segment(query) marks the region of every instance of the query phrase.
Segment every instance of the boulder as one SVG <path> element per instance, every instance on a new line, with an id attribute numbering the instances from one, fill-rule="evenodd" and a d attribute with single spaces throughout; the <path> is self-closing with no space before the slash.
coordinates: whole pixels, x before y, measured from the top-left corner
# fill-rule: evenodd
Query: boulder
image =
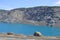
<path id="1" fill-rule="evenodd" d="M 8 32 L 7 35 L 14 35 L 12 32 Z"/>
<path id="2" fill-rule="evenodd" d="M 35 32 L 34 35 L 35 36 L 41 36 L 43 35 L 39 32 Z"/>

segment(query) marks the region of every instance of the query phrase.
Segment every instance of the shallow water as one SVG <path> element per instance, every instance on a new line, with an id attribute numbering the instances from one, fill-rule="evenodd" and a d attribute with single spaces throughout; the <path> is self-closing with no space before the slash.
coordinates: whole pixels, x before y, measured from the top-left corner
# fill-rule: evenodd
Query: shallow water
<path id="1" fill-rule="evenodd" d="M 29 35 L 33 35 L 34 32 L 37 31 L 41 32 L 43 35 L 48 36 L 60 36 L 60 28 L 53 27 L 43 26 L 37 26 L 26 24 L 12 24 L 4 23 L 0 23 L 0 34 L 1 32 L 5 33 L 9 32 L 13 32 L 17 34 L 22 34 Z"/>

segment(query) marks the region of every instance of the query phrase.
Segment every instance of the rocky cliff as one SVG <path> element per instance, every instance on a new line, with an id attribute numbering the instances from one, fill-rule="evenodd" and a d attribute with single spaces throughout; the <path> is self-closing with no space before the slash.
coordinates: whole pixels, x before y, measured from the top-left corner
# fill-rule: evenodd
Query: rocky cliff
<path id="1" fill-rule="evenodd" d="M 49 6 L 38 6 L 40 7 L 36 7 L 24 8 L 18 8 L 10 10 L 0 10 L 0 22 L 7 23 L 25 23 L 23 24 L 27 23 L 25 24 L 31 24 L 45 26 L 51 26 L 52 27 L 53 26 L 60 27 L 60 7 L 56 6 L 51 6 L 53 7 Z"/>

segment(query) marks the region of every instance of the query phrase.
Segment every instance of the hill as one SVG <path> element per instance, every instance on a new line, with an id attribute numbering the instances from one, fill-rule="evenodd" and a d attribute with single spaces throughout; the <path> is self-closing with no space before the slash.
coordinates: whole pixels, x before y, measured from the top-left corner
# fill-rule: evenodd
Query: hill
<path id="1" fill-rule="evenodd" d="M 39 7 L 35 7 L 25 8 L 18 8 L 10 10 L 0 10 L 0 22 L 7 23 L 19 23 L 30 24 L 37 25 L 45 26 L 49 26 L 53 27 L 51 26 L 60 27 L 60 7 L 58 6 L 37 6 Z"/>

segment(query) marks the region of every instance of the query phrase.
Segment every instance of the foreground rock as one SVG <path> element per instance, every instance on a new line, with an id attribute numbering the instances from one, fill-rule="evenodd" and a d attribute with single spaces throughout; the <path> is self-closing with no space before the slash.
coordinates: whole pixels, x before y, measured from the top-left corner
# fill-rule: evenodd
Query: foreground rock
<path id="1" fill-rule="evenodd" d="M 34 36 L 41 37 L 43 35 L 39 32 L 37 30 L 34 34 Z"/>

